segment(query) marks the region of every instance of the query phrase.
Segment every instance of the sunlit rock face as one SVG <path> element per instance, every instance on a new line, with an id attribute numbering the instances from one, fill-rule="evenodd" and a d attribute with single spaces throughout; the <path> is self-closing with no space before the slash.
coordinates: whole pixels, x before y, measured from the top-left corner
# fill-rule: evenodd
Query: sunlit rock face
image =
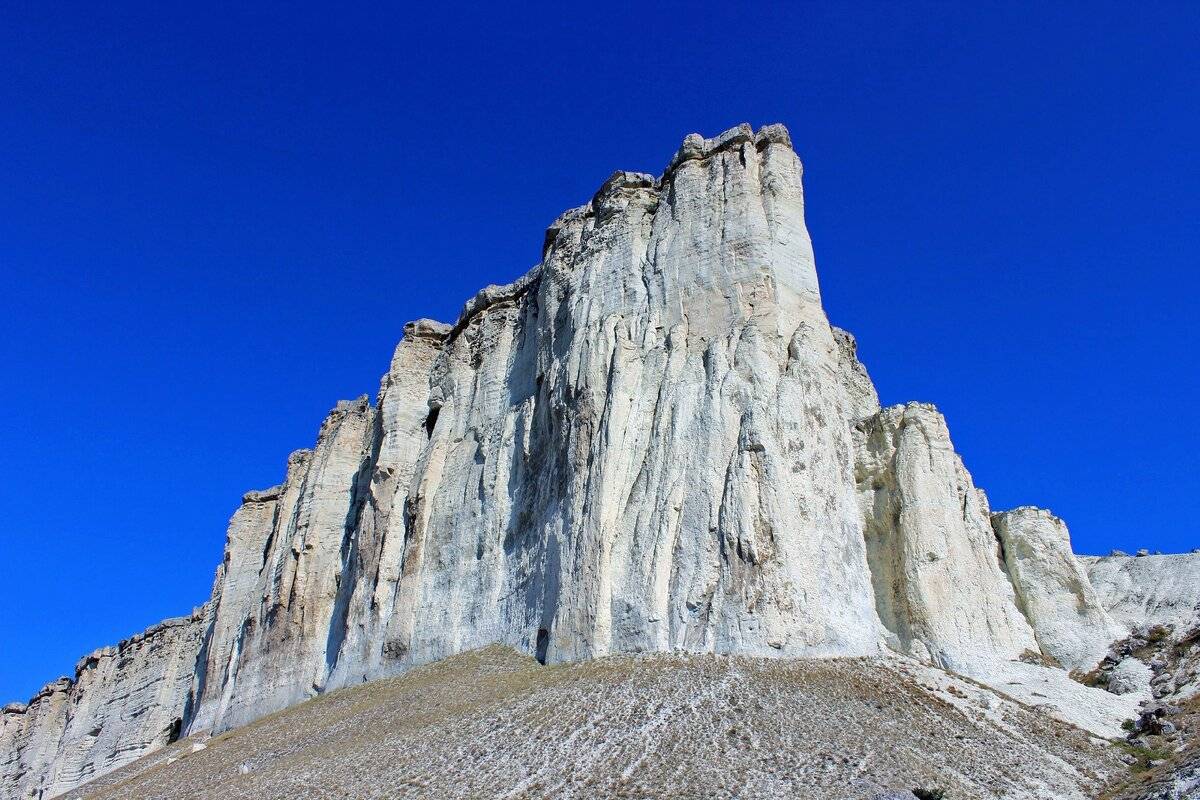
<path id="1" fill-rule="evenodd" d="M 1031 623 L 1041 652 L 1068 669 L 1086 670 L 1097 664 L 1105 655 L 1109 644 L 1125 634 L 1113 621 L 1103 606 L 1082 565 L 1071 551 L 1069 536 L 1065 523 L 1048 511 L 1031 506 L 992 515 L 992 523 L 1003 548 L 1005 565 L 1016 589 L 1018 604 Z"/>
<path id="2" fill-rule="evenodd" d="M 50 797 L 123 765 L 178 738 L 187 708 L 189 689 L 197 658 L 203 644 L 202 611 L 192 616 L 167 620 L 113 647 L 102 648 L 78 661 L 73 679 L 62 678 L 44 687 L 27 705 L 11 704 L 0 715 L 0 797 Z"/>
<path id="3" fill-rule="evenodd" d="M 292 453 L 282 485 L 246 494 L 232 521 L 210 600 L 192 617 L 146 633 L 138 647 L 49 687 L 29 706 L 6 709 L 0 731 L 0 784 L 6 797 L 34 796 L 45 787 L 67 788 L 182 734 L 228 729 L 321 693 L 492 643 L 505 643 L 550 663 L 649 650 L 786 657 L 903 654 L 1013 688 L 1020 682 L 1003 667 L 1021 660 L 1085 667 L 1103 655 L 1115 628 L 1104 612 L 1108 596 L 1136 615 L 1138 590 L 1093 591 L 1060 523 L 1021 510 L 994 517 L 951 444 L 945 421 L 931 405 L 882 408 L 850 334 L 830 326 L 822 308 L 804 209 L 800 163 L 782 126 L 740 126 L 711 139 L 688 136 L 662 176 L 615 172 L 586 205 L 564 213 L 546 232 L 542 261 L 515 283 L 482 289 L 452 326 L 422 319 L 407 325 L 373 406 L 367 398 L 339 403 L 322 425 L 314 448 Z M 1093 565 L 1112 584 L 1147 578 Z"/>
<path id="4" fill-rule="evenodd" d="M 1008 661 L 1039 649 L 1033 630 L 1017 604 L 1015 591 L 1002 562 L 984 493 L 976 488 L 951 443 L 945 421 L 932 405 L 913 403 L 888 408 L 856 424 L 859 441 L 858 480 L 864 526 L 879 613 L 894 649 L 957 671 L 976 675 L 990 670 L 996 661 Z"/>
<path id="5" fill-rule="evenodd" d="M 587 206 L 565 213 L 548 231 L 543 263 L 511 286 L 487 288 L 471 301 L 454 327 L 415 322 L 398 349 L 374 410 L 362 402 L 333 412 L 312 454 L 294 457 L 284 486 L 248 500 L 232 523 L 229 552 L 212 601 L 213 635 L 190 729 L 236 724 L 334 685 L 356 682 L 499 640 L 553 661 L 650 650 L 803 655 L 876 654 L 881 642 L 853 477 L 852 419 L 877 405 L 848 335 L 832 331 L 821 309 L 809 237 L 804 227 L 800 166 L 783 128 L 741 128 L 709 141 L 690 136 L 663 177 L 615 173 Z"/>
<path id="6" fill-rule="evenodd" d="M 1081 559 L 1100 599 L 1124 635 L 1140 625 L 1169 625 L 1181 630 L 1194 622 L 1200 609 L 1200 551 L 1185 554 L 1128 556 L 1119 554 L 1099 558 L 1087 557 Z"/>

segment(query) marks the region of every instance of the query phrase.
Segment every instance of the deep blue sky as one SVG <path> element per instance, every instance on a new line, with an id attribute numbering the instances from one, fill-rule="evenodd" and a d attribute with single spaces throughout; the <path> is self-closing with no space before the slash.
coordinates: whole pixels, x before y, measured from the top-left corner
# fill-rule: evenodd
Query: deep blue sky
<path id="1" fill-rule="evenodd" d="M 191 11 L 6 5 L 0 30 L 0 446 L 0 548 L 0 702 L 26 697 L 85 653 L 206 600 L 228 521 L 243 491 L 279 482 L 288 452 L 313 443 L 319 421 L 336 400 L 375 391 L 405 320 L 427 315 L 448 321 L 481 285 L 513 279 L 537 260 L 545 226 L 563 209 L 583 203 L 614 168 L 659 172 L 686 132 L 713 134 L 741 121 L 787 123 L 806 168 L 809 218 L 830 318 L 853 332 L 886 404 L 915 399 L 937 402 L 972 473 L 996 506 L 1046 505 L 1069 521 L 1078 551 L 1195 548 L 1198 374 L 1196 315 L 1200 245 L 1200 6 L 1147 3 L 1037 8 L 832 4 L 775 11 L 695 3 L 567 13 L 552 7 L 326 12 L 293 9 Z"/>

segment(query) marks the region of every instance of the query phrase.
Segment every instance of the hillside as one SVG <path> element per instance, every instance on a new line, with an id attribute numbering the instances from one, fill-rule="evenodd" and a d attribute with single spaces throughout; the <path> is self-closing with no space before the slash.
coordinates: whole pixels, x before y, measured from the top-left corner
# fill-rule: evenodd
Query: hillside
<path id="1" fill-rule="evenodd" d="M 850 800 L 914 788 L 944 788 L 949 798 L 1089 798 L 1104 779 L 1126 772 L 1113 746 L 969 682 L 908 661 L 854 658 L 787 661 L 738 657 L 664 655 L 610 658 L 549 668 L 498 646 L 450 658 L 400 677 L 336 691 L 213 738 L 187 739 L 67 795 L 71 798 L 127 799 L 274 798 L 700 798 L 745 797 Z"/>

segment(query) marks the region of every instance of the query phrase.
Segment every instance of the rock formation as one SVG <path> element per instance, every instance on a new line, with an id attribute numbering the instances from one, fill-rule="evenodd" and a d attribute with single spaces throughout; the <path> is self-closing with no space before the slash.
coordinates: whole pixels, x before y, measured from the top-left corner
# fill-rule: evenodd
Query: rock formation
<path id="1" fill-rule="evenodd" d="M 1032 626 L 1041 652 L 1069 669 L 1090 669 L 1106 654 L 1108 644 L 1125 634 L 1111 619 L 1083 567 L 1071 551 L 1069 536 L 1065 523 L 1048 511 L 1032 507 L 1023 507 L 992 516 L 992 522 L 1003 549 L 1005 566 L 1015 586 L 1019 606 Z"/>
<path id="2" fill-rule="evenodd" d="M 1193 552 L 1186 554 L 1164 555 L 1089 557 L 1083 559 L 1091 583 L 1096 589 L 1099 599 L 1119 626 L 1123 635 L 1142 625 L 1170 625 L 1183 627 L 1194 621 L 1200 612 L 1200 553 Z"/>
<path id="3" fill-rule="evenodd" d="M 50 797 L 122 765 L 145 753 L 178 739 L 189 699 L 189 690 L 205 634 L 199 613 L 188 617 L 167 620 L 115 646 L 98 650 L 77 662 L 74 679 L 62 678 L 44 687 L 27 705 L 13 704 L 4 707 L 0 721 L 0 792 L 2 797 Z"/>
<path id="4" fill-rule="evenodd" d="M 159 747 L 173 736 L 235 727 L 332 688 L 378 678 L 491 643 L 504 643 L 548 663 L 651 650 L 789 657 L 873 656 L 892 651 L 1017 690 L 1008 666 L 1041 670 L 1037 681 L 1066 681 L 1065 672 L 1020 663 L 1022 659 L 1083 669 L 1096 664 L 1131 615 L 1158 609 L 1148 575 L 1075 560 L 1062 522 L 1032 509 L 993 515 L 951 444 L 945 421 L 931 405 L 882 408 L 849 334 L 830 326 L 823 311 L 803 208 L 800 165 L 783 126 L 741 126 L 712 139 L 688 136 L 662 176 L 615 172 L 585 206 L 564 213 L 546 232 L 542 261 L 514 284 L 488 287 L 471 299 L 453 326 L 422 320 L 408 324 L 373 406 L 365 398 L 339 404 L 321 426 L 315 449 L 292 453 L 283 485 L 247 494 L 232 520 L 210 601 L 188 620 L 169 623 L 86 661 L 74 680 L 49 685 L 28 707 L 8 707 L 0 734 L 0 795 L 47 797 Z M 1094 589 L 1097 574 L 1119 589 Z"/>
<path id="5" fill-rule="evenodd" d="M 864 527 L 879 616 L 893 638 L 889 643 L 897 650 L 957 671 L 971 673 L 992 662 L 1013 660 L 1039 647 L 1028 619 L 1021 612 L 992 528 L 986 496 L 976 488 L 951 443 L 945 421 L 932 405 L 912 403 L 886 409 L 858 423 L 857 473 Z"/>

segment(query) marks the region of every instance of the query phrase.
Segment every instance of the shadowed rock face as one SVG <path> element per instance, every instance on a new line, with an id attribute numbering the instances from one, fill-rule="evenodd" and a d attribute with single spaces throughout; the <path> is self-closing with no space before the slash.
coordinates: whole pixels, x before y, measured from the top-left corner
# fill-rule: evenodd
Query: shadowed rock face
<path id="1" fill-rule="evenodd" d="M 1103 655 L 1113 628 L 1061 530 L 1025 525 L 1023 517 L 989 519 L 988 505 L 953 450 L 944 421 L 932 406 L 913 404 L 882 410 L 850 335 L 830 326 L 822 309 L 810 240 L 804 224 L 801 167 L 782 126 L 742 126 L 709 140 L 689 135 L 661 177 L 614 172 L 588 204 L 563 214 L 546 233 L 542 262 L 515 283 L 482 289 L 452 326 L 421 319 L 406 326 L 374 406 L 365 398 L 339 404 L 322 425 L 315 448 L 292 453 L 283 485 L 247 495 L 232 521 L 210 601 L 187 622 L 146 636 L 154 655 L 49 688 L 27 709 L 6 710 L 0 736 L 0 787 L 7 798 L 61 789 L 160 747 L 171 735 L 235 727 L 333 688 L 389 675 L 490 643 L 503 643 L 551 663 L 650 650 L 785 656 L 873 656 L 890 649 L 1010 687 L 1019 683 L 1004 666 L 1029 655 L 1083 668 Z M 91 734 L 91 709 L 133 695 L 146 712 Z"/>

